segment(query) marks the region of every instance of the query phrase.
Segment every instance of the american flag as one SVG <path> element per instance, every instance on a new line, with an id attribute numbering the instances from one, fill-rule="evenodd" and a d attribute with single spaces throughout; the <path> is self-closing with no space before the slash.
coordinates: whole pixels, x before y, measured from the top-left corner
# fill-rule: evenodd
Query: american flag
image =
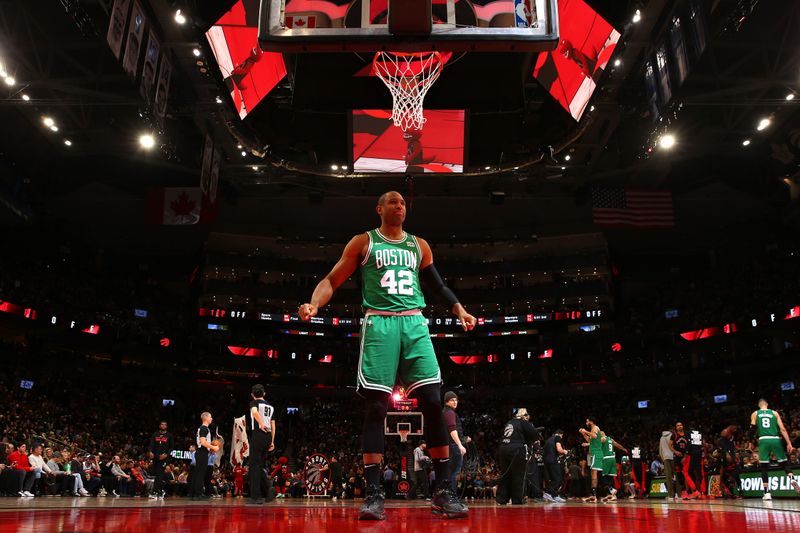
<path id="1" fill-rule="evenodd" d="M 646 228 L 670 228 L 675 226 L 672 195 L 667 191 L 627 190 L 610 188 L 594 187 L 592 191 L 593 220 L 596 225 L 613 227 L 628 226 Z"/>

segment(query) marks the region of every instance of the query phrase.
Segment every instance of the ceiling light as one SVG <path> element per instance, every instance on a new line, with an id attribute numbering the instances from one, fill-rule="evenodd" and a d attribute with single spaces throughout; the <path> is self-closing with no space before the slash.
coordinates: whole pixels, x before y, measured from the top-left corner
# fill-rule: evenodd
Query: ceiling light
<path id="1" fill-rule="evenodd" d="M 742 143 L 743 146 L 749 146 L 751 144 L 751 140 L 749 139 L 745 139 Z"/>
<path id="2" fill-rule="evenodd" d="M 174 18 L 175 22 L 182 25 L 185 24 L 187 19 L 180 9 L 178 9 L 175 14 Z"/>
<path id="3" fill-rule="evenodd" d="M 22 100 L 27 101 L 25 102 L 30 101 L 30 97 L 26 94 L 22 94 L 21 96 Z"/>
<path id="4" fill-rule="evenodd" d="M 241 150 L 241 155 L 242 157 L 246 157 L 247 153 L 247 152 L 243 150 L 242 152 Z"/>
<path id="5" fill-rule="evenodd" d="M 768 127 L 769 127 L 771 123 L 771 119 L 769 118 L 762 118 L 759 122 L 757 128 L 758 131 L 762 131 Z"/>
<path id="6" fill-rule="evenodd" d="M 244 148 L 243 147 L 241 144 L 237 144 L 237 148 L 240 150 Z"/>
<path id="7" fill-rule="evenodd" d="M 54 121 L 52 118 L 48 117 L 43 117 L 43 122 L 45 126 L 49 127 L 54 125 Z"/>
<path id="8" fill-rule="evenodd" d="M 339 169 L 338 165 L 334 164 L 333 164 L 330 166 L 331 170 L 336 171 Z"/>
<path id="9" fill-rule="evenodd" d="M 560 170 L 564 170 L 567 168 L 564 166 L 559 167 L 562 169 Z"/>
<path id="10" fill-rule="evenodd" d="M 14 78 L 10 76 L 6 76 L 4 79 L 6 84 L 10 86 L 16 85 L 15 84 L 16 82 Z"/>
<path id="11" fill-rule="evenodd" d="M 787 102 L 788 101 L 791 101 L 795 99 L 795 94 L 793 93 L 788 93 L 785 98 Z"/>
<path id="12" fill-rule="evenodd" d="M 223 102 L 222 98 L 218 96 L 215 97 L 215 102 L 218 104 L 222 104 Z"/>
<path id="13" fill-rule="evenodd" d="M 513 166 L 513 170 L 519 170 L 519 166 L 515 166 L 514 168 Z"/>
<path id="14" fill-rule="evenodd" d="M 59 130 L 59 128 L 55 125 L 51 125 L 49 128 L 50 130 L 54 132 L 58 132 Z"/>
<path id="15" fill-rule="evenodd" d="M 567 154 L 564 159 L 565 161 L 569 161 L 571 159 L 571 155 Z"/>
<path id="16" fill-rule="evenodd" d="M 593 112 L 595 110 L 595 106 L 593 105 L 591 106 L 590 107 L 590 112 Z"/>
<path id="17" fill-rule="evenodd" d="M 619 67 L 621 64 L 622 63 L 620 59 L 616 59 L 614 62 L 614 66 L 617 67 Z"/>
<path id="18" fill-rule="evenodd" d="M 252 170 L 256 171 L 258 170 L 258 166 L 255 166 L 255 165 L 251 167 L 252 169 Z"/>
<path id="19" fill-rule="evenodd" d="M 341 166 L 342 170 L 348 170 L 348 166 L 347 165 L 343 165 Z"/>
<path id="20" fill-rule="evenodd" d="M 632 22 L 635 24 L 641 21 L 642 16 L 641 15 L 641 11 L 638 9 L 637 9 L 634 14 L 632 18 Z"/>
<path id="21" fill-rule="evenodd" d="M 72 146 L 72 141 L 68 139 L 64 139 L 64 144 L 67 146 Z"/>
<path id="22" fill-rule="evenodd" d="M 192 51 L 193 55 L 196 57 L 200 57 L 201 53 L 201 50 L 198 48 L 194 48 Z"/>
<path id="23" fill-rule="evenodd" d="M 142 134 L 139 138 L 139 142 L 142 147 L 146 149 L 152 149 L 155 145 L 155 137 L 151 134 Z"/>
<path id="24" fill-rule="evenodd" d="M 483 168 L 488 171 L 489 170 L 491 169 L 491 166 L 487 166 Z"/>
<path id="25" fill-rule="evenodd" d="M 659 138 L 659 144 L 661 148 L 666 149 L 671 149 L 675 145 L 676 141 L 675 137 L 670 134 L 665 134 Z"/>

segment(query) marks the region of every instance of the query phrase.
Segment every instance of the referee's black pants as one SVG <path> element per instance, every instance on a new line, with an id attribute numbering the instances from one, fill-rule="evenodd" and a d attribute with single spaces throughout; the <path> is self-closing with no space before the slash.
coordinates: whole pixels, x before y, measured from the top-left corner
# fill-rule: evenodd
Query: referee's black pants
<path id="1" fill-rule="evenodd" d="M 498 456 L 499 462 L 499 467 L 502 475 L 498 482 L 498 488 L 496 497 L 496 501 L 501 504 L 507 504 L 510 496 L 512 504 L 522 504 L 525 486 L 526 470 L 526 450 L 524 445 L 504 445 L 500 447 Z"/>
<path id="2" fill-rule="evenodd" d="M 195 467 L 192 474 L 192 486 L 191 495 L 194 497 L 199 497 L 203 496 L 205 474 L 208 467 L 208 463 L 209 453 L 207 448 L 199 446 L 195 453 Z"/>
<path id="3" fill-rule="evenodd" d="M 248 435 L 250 449 L 249 454 L 249 468 L 248 472 L 250 492 L 250 498 L 255 499 L 260 499 L 263 497 L 261 484 L 262 478 L 266 478 L 266 496 L 269 498 L 270 481 L 264 472 L 265 456 L 266 451 L 270 437 L 269 433 L 257 429 Z"/>

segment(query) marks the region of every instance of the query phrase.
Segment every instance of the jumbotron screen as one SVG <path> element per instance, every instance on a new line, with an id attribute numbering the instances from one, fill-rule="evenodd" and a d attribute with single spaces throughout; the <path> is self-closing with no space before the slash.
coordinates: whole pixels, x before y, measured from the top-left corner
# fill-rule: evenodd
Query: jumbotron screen
<path id="1" fill-rule="evenodd" d="M 352 110 L 352 159 L 354 171 L 369 173 L 458 173 L 463 172 L 465 161 L 465 110 L 425 110 L 424 114 L 426 121 L 421 132 L 404 132 L 393 124 L 390 110 Z"/>
<path id="2" fill-rule="evenodd" d="M 280 81 L 287 74 L 282 54 L 261 51 L 258 42 L 258 30 L 259 0 L 239 0 L 205 33 L 212 49 L 223 78 L 240 118 L 244 119 L 256 106 Z"/>
<path id="3" fill-rule="evenodd" d="M 558 9 L 560 40 L 557 50 L 539 55 L 534 70 L 534 76 L 569 113 L 576 120 L 580 120 L 590 99 L 612 56 L 621 35 L 592 8 L 582 0 L 558 0 Z"/>

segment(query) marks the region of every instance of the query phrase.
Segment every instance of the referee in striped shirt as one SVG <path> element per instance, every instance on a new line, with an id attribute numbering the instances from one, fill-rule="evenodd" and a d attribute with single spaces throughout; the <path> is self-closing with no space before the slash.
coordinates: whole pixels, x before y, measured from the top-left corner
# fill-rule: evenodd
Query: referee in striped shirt
<path id="1" fill-rule="evenodd" d="M 272 500 L 271 489 L 271 481 L 264 472 L 265 452 L 274 450 L 275 434 L 274 407 L 264 399 L 265 393 L 264 385 L 256 384 L 251 388 L 251 400 L 245 421 L 250 449 L 249 454 L 249 474 L 250 498 L 246 503 L 259 505 L 264 503 L 261 484 L 263 477 L 266 481 L 266 492 L 268 501 Z"/>

